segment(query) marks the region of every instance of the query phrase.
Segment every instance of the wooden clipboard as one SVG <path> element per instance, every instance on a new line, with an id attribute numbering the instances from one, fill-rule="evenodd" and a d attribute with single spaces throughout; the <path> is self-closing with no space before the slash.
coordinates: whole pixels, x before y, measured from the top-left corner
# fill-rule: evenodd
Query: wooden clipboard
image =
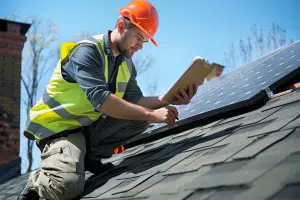
<path id="1" fill-rule="evenodd" d="M 189 67 L 187 69 L 182 75 L 162 98 L 162 100 L 169 102 L 173 102 L 172 101 L 175 97 L 175 93 L 179 91 L 181 89 L 183 89 L 187 91 L 189 85 L 195 84 L 200 85 L 204 82 L 204 80 L 208 75 L 208 74 L 212 72 L 215 67 L 214 66 L 198 56 L 196 56 L 193 60 Z"/>

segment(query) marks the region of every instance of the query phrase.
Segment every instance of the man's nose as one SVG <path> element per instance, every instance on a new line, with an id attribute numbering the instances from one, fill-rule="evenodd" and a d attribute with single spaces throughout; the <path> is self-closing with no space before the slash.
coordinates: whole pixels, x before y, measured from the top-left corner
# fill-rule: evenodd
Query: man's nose
<path id="1" fill-rule="evenodd" d="M 143 42 L 138 42 L 136 46 L 136 48 L 140 49 L 140 51 L 143 47 Z"/>

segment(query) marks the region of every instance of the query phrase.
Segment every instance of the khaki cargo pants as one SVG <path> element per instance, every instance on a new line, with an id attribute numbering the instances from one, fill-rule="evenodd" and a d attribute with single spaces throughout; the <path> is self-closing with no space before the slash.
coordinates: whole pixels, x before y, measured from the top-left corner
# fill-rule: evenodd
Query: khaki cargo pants
<path id="1" fill-rule="evenodd" d="M 61 199 L 65 200 L 79 198 L 82 194 L 84 189 L 85 177 L 84 159 L 86 152 L 86 147 L 85 138 L 82 132 L 80 132 L 71 134 L 66 137 L 62 137 L 54 140 L 45 146 L 41 154 L 41 160 L 40 167 L 38 170 L 31 172 L 29 179 L 29 185 L 34 188 L 34 189 L 42 199 Z M 102 158 L 111 156 L 114 149 L 147 129 L 149 122 L 143 121 L 136 121 L 122 120 L 108 117 L 105 119 L 100 119 L 90 126 L 91 142 L 91 146 L 92 150 L 89 156 L 100 159 Z"/>
<path id="2" fill-rule="evenodd" d="M 30 173 L 29 179 L 29 183 L 31 187 L 33 187 L 40 197 L 44 199 L 73 199 L 83 192 L 85 178 L 84 159 L 86 152 L 85 138 L 82 132 L 71 134 L 66 137 L 55 139 L 46 145 L 41 153 L 41 157 L 40 168 L 37 170 Z"/>

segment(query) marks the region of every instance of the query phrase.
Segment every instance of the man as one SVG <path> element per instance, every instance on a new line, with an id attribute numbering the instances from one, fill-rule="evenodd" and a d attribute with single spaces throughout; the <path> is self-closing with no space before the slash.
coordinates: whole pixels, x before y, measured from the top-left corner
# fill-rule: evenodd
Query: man
<path id="1" fill-rule="evenodd" d="M 47 86 L 42 98 L 31 110 L 24 135 L 29 139 L 36 140 L 41 152 L 41 158 L 40 169 L 33 171 L 30 175 L 28 183 L 19 195 L 18 199 L 72 199 L 80 197 L 84 191 L 85 169 L 95 173 L 100 173 L 114 166 L 103 165 L 100 160 L 111 156 L 114 149 L 147 129 L 149 122 L 165 123 L 172 128 L 178 115 L 176 108 L 168 105 L 171 103 L 176 105 L 187 104 L 196 93 L 197 87 L 191 85 L 188 91 L 180 91 L 173 102 L 165 102 L 156 97 L 144 97 L 136 81 L 136 71 L 131 58 L 149 39 L 157 46 L 153 37 L 158 27 L 158 13 L 152 4 L 145 0 L 134 0 L 119 10 L 120 16 L 113 30 L 103 35 L 98 35 L 77 43 L 64 43 L 61 48 L 61 57 Z"/>

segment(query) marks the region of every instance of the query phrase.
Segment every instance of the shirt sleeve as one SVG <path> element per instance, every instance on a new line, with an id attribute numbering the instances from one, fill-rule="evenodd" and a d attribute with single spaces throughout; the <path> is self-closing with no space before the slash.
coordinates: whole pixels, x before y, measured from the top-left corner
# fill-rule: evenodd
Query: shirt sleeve
<path id="1" fill-rule="evenodd" d="M 69 61 L 63 68 L 75 82 L 77 82 L 84 92 L 87 98 L 91 103 L 94 107 L 95 111 L 98 111 L 101 106 L 110 92 L 106 83 L 104 72 L 104 67 L 102 63 L 102 59 L 101 56 L 94 45 L 90 44 L 82 44 L 74 50 L 71 55 Z"/>
<path id="2" fill-rule="evenodd" d="M 131 77 L 128 83 L 124 97 L 125 100 L 135 104 L 143 97 L 143 94 L 139 86 L 138 86 L 136 78 L 137 74 L 135 67 L 133 66 L 132 76 Z"/>

